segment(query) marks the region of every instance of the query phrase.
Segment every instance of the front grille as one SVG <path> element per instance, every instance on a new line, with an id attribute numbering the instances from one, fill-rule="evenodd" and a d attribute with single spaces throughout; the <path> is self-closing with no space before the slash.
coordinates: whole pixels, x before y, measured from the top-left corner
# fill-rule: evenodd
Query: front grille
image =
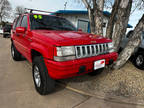
<path id="1" fill-rule="evenodd" d="M 75 46 L 76 52 L 76 56 L 77 58 L 81 58 L 95 56 L 108 53 L 108 43 L 104 43 L 104 44 L 88 45 Z"/>

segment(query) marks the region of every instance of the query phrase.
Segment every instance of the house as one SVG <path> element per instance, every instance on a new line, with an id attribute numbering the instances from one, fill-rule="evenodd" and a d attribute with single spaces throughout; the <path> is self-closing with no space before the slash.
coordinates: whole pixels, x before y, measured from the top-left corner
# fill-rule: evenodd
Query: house
<path id="1" fill-rule="evenodd" d="M 88 15 L 88 11 L 84 10 L 59 10 L 55 12 L 50 15 L 55 15 L 63 17 L 67 19 L 73 23 L 77 29 L 82 29 L 83 32 L 87 32 L 90 33 L 90 25 Z M 106 11 L 103 11 L 104 15 L 103 28 L 103 36 L 107 35 L 106 34 L 106 29 L 110 15 L 110 12 Z M 129 24 L 128 24 L 128 28 L 134 28 Z"/>

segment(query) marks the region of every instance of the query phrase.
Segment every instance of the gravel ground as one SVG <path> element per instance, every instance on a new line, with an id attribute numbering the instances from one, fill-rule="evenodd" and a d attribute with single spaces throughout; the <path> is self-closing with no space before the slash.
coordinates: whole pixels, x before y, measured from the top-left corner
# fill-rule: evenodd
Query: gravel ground
<path id="1" fill-rule="evenodd" d="M 127 99 L 131 99 L 139 101 L 140 100 L 144 102 L 144 73 L 143 71 L 138 69 L 133 66 L 131 62 L 128 62 L 124 67 L 118 70 L 111 71 L 106 69 L 99 75 L 93 77 L 91 76 L 85 75 L 68 79 L 62 80 L 61 81 L 69 86 L 85 92 L 91 93 L 92 94 L 104 96 L 109 98 L 110 97 L 119 97 Z"/>

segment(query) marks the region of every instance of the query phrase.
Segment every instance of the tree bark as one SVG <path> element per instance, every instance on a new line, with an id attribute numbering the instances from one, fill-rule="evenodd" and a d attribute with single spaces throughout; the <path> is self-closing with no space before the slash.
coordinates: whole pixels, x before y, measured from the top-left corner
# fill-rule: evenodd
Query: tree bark
<path id="1" fill-rule="evenodd" d="M 127 28 L 128 23 L 131 10 L 132 4 L 132 0 L 121 0 L 119 10 L 118 8 L 118 13 L 117 17 L 118 21 L 117 19 L 114 25 L 115 26 L 114 29 L 112 37 L 112 40 L 114 40 L 113 43 L 114 41 L 115 50 L 117 51 L 119 50 L 121 41 L 123 36 L 125 35 Z"/>
<path id="2" fill-rule="evenodd" d="M 95 23 L 95 34 L 99 35 L 103 35 L 103 14 L 104 4 L 104 0 L 98 0 L 96 4 L 96 2 L 92 4 L 94 4 L 94 11 L 95 17 L 94 15 Z M 95 1 L 97 0 L 93 0 Z"/>
<path id="3" fill-rule="evenodd" d="M 88 2 L 88 0 L 82 0 L 88 11 L 89 18 L 90 22 L 91 33 L 94 34 L 103 35 L 103 12 L 104 4 L 104 0 L 91 0 L 91 3 Z M 92 6 L 91 4 L 92 2 Z"/>
<path id="4" fill-rule="evenodd" d="M 116 17 L 118 9 L 120 2 L 120 0 L 115 0 L 115 2 L 113 6 L 111 15 L 107 26 L 106 35 L 107 38 L 112 39 L 112 35 L 115 21 L 116 21 Z"/>
<path id="5" fill-rule="evenodd" d="M 144 32 L 144 14 L 135 28 L 131 38 L 125 48 L 121 53 L 119 56 L 117 61 L 114 65 L 114 69 L 118 69 L 122 67 L 130 57 L 134 51 L 137 46 L 139 46 L 139 45 L 141 41 L 141 34 L 143 30 Z"/>
<path id="6" fill-rule="evenodd" d="M 95 29 L 94 16 L 94 11 L 91 7 L 87 0 L 82 0 L 84 4 L 88 11 L 88 14 L 90 23 L 91 33 L 93 33 L 94 35 Z"/>
<path id="7" fill-rule="evenodd" d="M 132 0 L 116 0 L 116 1 L 113 7 L 112 15 L 111 15 L 109 23 L 107 29 L 107 34 L 106 36 L 111 38 L 113 41 L 115 48 L 116 52 L 117 51 L 119 50 L 119 46 L 121 42 L 123 36 L 125 35 L 128 23 L 131 10 L 132 4 Z"/>
<path id="8" fill-rule="evenodd" d="M 95 25 L 94 21 L 95 23 L 94 18 L 94 13 L 93 9 L 88 9 L 88 15 L 89 13 L 88 17 L 89 16 L 90 25 L 91 33 L 94 34 L 95 34 Z"/>

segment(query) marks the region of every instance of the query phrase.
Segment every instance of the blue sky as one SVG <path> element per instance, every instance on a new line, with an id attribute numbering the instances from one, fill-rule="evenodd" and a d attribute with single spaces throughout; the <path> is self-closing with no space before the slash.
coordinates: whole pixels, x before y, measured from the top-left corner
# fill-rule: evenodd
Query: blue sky
<path id="1" fill-rule="evenodd" d="M 68 2 L 67 4 L 67 8 L 65 9 L 72 9 L 79 10 L 77 9 L 81 10 L 85 9 L 83 5 L 81 4 L 83 3 L 79 4 L 75 2 L 78 0 L 9 0 L 13 7 L 14 8 L 19 5 L 22 6 L 29 8 L 39 9 L 41 10 L 52 11 L 52 12 L 57 10 L 61 10 L 64 9 L 64 3 L 67 2 Z M 142 11 L 136 11 L 131 15 L 129 23 L 130 24 L 135 27 L 136 23 L 137 24 L 143 13 Z"/>

